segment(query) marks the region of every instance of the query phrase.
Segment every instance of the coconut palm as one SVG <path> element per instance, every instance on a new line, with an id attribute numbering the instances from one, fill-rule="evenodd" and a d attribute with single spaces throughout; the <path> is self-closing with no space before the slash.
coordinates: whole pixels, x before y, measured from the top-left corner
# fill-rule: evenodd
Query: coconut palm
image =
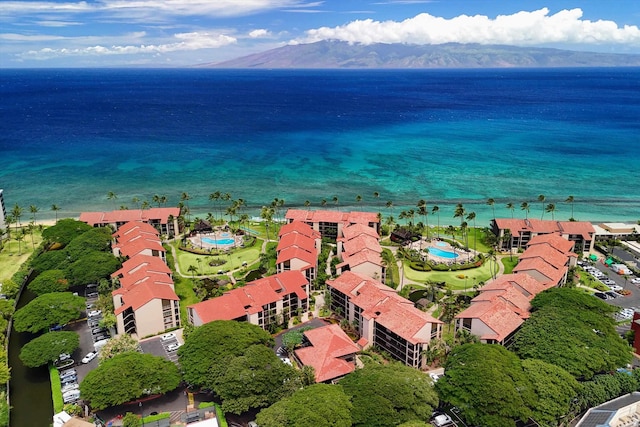
<path id="1" fill-rule="evenodd" d="M 509 229 L 505 229 L 504 233 L 503 234 L 503 241 L 508 243 L 507 244 L 509 249 L 510 255 L 510 260 L 512 260 L 512 251 L 513 247 L 512 242 L 512 237 L 511 232 Z"/>
<path id="2" fill-rule="evenodd" d="M 140 208 L 139 203 L 140 205 L 140 199 L 136 196 L 135 195 L 132 199 L 132 203 L 139 209 Z"/>
<path id="3" fill-rule="evenodd" d="M 307 199 L 304 203 L 304 206 L 307 207 L 308 211 L 310 209 L 309 206 L 310 208 L 311 202 L 308 200 Z"/>
<path id="4" fill-rule="evenodd" d="M 565 201 L 566 203 L 570 203 L 571 205 L 571 214 L 570 221 L 574 221 L 575 220 L 574 215 L 574 200 L 575 200 L 573 195 L 569 195 Z"/>
<path id="5" fill-rule="evenodd" d="M 152 201 L 157 204 L 158 207 L 160 207 L 160 201 L 161 199 L 159 195 L 158 194 L 154 194 L 152 197 Z"/>
<path id="6" fill-rule="evenodd" d="M 334 195 L 332 199 L 333 202 L 337 210 L 339 210 L 338 207 L 339 203 L 339 199 L 337 195 Z"/>
<path id="7" fill-rule="evenodd" d="M 540 194 L 537 199 L 540 203 L 541 202 L 542 209 L 541 220 L 543 219 L 544 214 L 545 210 L 545 206 L 544 203 L 546 199 L 544 195 L 542 194 Z"/>
<path id="8" fill-rule="evenodd" d="M 464 216 L 466 211 L 462 203 L 458 203 L 455 208 L 453 217 L 456 218 L 460 218 L 461 223 L 461 225 L 464 220 Z"/>
<path id="9" fill-rule="evenodd" d="M 476 250 L 476 242 L 477 238 L 476 233 L 476 221 L 475 223 L 476 218 L 476 214 L 475 212 L 471 212 L 467 215 L 466 219 L 469 221 L 473 221 L 474 235 L 474 253 Z"/>
<path id="10" fill-rule="evenodd" d="M 118 198 L 116 193 L 112 191 L 109 191 L 107 194 L 107 198 L 108 200 L 112 200 L 114 204 L 114 209 L 115 207 L 115 201 Z"/>
<path id="11" fill-rule="evenodd" d="M 321 201 L 321 206 L 324 207 L 326 206 L 327 202 L 327 200 L 323 198 Z"/>
<path id="12" fill-rule="evenodd" d="M 554 213 L 556 209 L 556 205 L 554 203 L 550 203 L 546 205 L 545 211 L 551 213 L 552 217 L 552 220 L 554 220 Z"/>
<path id="13" fill-rule="evenodd" d="M 437 214 L 437 235 L 438 239 L 440 238 L 439 234 L 440 228 L 440 224 L 439 207 L 436 205 L 435 204 L 432 208 L 431 212 Z"/>
<path id="14" fill-rule="evenodd" d="M 451 235 L 452 236 L 452 240 L 455 241 L 455 234 L 456 230 L 454 226 L 450 225 L 446 228 L 446 233 Z"/>
<path id="15" fill-rule="evenodd" d="M 377 200 L 379 199 L 380 195 L 380 193 L 376 191 L 373 192 L 373 197 Z"/>
<path id="16" fill-rule="evenodd" d="M 514 204 L 512 202 L 510 202 L 506 204 L 506 208 L 510 210 L 511 212 L 512 218 L 513 220 L 515 207 Z"/>
<path id="17" fill-rule="evenodd" d="M 210 201 L 214 201 L 214 219 L 214 221 L 216 217 L 215 213 L 216 211 L 216 207 L 215 205 L 217 205 L 221 197 L 221 193 L 220 191 L 216 191 L 216 192 L 210 194 L 208 198 L 209 198 Z"/>
<path id="18" fill-rule="evenodd" d="M 29 209 L 31 214 L 32 214 L 32 220 L 35 226 L 36 223 L 37 225 L 36 214 L 38 211 L 39 213 L 39 208 L 35 205 L 30 205 Z"/>
<path id="19" fill-rule="evenodd" d="M 429 237 L 429 231 L 428 216 L 428 212 L 426 200 L 420 199 L 417 204 L 418 210 L 418 214 L 423 216 L 424 220 L 425 220 L 426 232 L 426 237 L 428 241 Z"/>
<path id="20" fill-rule="evenodd" d="M 492 198 L 488 198 L 486 204 L 492 207 L 493 216 L 494 220 L 496 218 L 495 211 L 495 200 Z"/>
<path id="21" fill-rule="evenodd" d="M 360 207 L 362 200 L 362 196 L 360 195 L 356 195 L 355 200 Z"/>
<path id="22" fill-rule="evenodd" d="M 390 213 L 389 214 L 391 217 L 393 214 L 393 201 L 387 201 L 386 203 L 386 207 L 388 208 Z"/>
<path id="23" fill-rule="evenodd" d="M 521 210 L 525 211 L 525 219 L 528 219 L 528 214 L 530 211 L 530 204 L 526 201 L 521 203 Z"/>
<path id="24" fill-rule="evenodd" d="M 150 208 L 150 204 L 149 201 L 146 200 L 142 202 L 141 206 L 141 210 L 143 211 Z"/>
<path id="25" fill-rule="evenodd" d="M 189 265 L 188 269 L 186 270 L 191 273 L 192 273 L 192 278 L 195 279 L 195 273 L 199 270 L 193 265 Z"/>
<path id="26" fill-rule="evenodd" d="M 186 208 L 187 218 L 187 222 L 190 223 L 190 211 L 188 202 L 190 199 L 190 195 L 187 193 L 189 192 L 182 192 L 180 197 L 180 201 L 185 202 Z"/>
<path id="27" fill-rule="evenodd" d="M 20 219 L 23 213 L 23 208 L 21 207 L 17 204 L 15 204 L 11 212 L 11 214 L 15 222 L 16 239 L 18 242 L 18 250 L 19 248 L 18 254 L 21 255 L 21 247 L 20 243 L 21 239 L 19 234 L 18 229 L 21 225 Z"/>
<path id="28" fill-rule="evenodd" d="M 58 217 L 58 211 L 60 211 L 60 207 L 57 205 L 56 204 L 52 204 L 50 209 L 55 212 L 55 221 L 57 225 Z"/>
<path id="29" fill-rule="evenodd" d="M 266 224 L 266 227 L 267 241 L 269 241 L 269 226 L 272 220 L 275 213 L 275 209 L 271 206 L 263 206 L 261 210 L 261 215 L 260 213 L 261 218 L 265 220 Z"/>

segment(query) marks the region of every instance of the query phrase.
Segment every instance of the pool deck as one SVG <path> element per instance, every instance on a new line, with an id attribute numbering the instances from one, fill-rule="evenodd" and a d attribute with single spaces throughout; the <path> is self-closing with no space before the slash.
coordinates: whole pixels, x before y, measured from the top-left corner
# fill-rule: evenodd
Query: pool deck
<path id="1" fill-rule="evenodd" d="M 210 233 L 204 233 L 188 238 L 194 247 L 198 247 L 204 249 L 228 250 L 231 248 L 243 246 L 243 237 L 235 235 L 229 232 L 214 232 Z M 233 240 L 233 243 L 211 243 L 202 240 L 204 239 L 223 240 Z"/>
<path id="2" fill-rule="evenodd" d="M 434 239 L 427 241 L 423 239 L 416 242 L 412 242 L 407 248 L 417 250 L 424 254 L 424 249 L 432 248 L 457 254 L 458 256 L 454 258 L 443 257 L 435 255 L 431 250 L 426 254 L 429 260 L 437 263 L 441 263 L 449 265 L 464 263 L 476 256 L 476 251 L 470 248 L 469 249 L 469 253 L 455 248 L 445 241 Z"/>

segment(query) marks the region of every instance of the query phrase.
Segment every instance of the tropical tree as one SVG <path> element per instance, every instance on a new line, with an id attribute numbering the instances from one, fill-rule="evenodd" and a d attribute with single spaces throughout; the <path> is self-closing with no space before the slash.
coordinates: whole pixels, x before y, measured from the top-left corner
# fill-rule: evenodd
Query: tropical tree
<path id="1" fill-rule="evenodd" d="M 356 203 L 360 206 L 362 201 L 362 196 L 360 195 L 356 195 L 355 199 Z"/>
<path id="2" fill-rule="evenodd" d="M 307 207 L 308 211 L 310 208 L 311 202 L 308 200 L 307 199 L 304 203 L 304 206 Z"/>
<path id="3" fill-rule="evenodd" d="M 48 270 L 41 273 L 28 284 L 27 288 L 36 295 L 41 295 L 53 292 L 62 292 L 68 290 L 69 286 L 69 282 L 66 277 L 64 271 L 60 270 Z"/>
<path id="4" fill-rule="evenodd" d="M 446 233 L 451 235 L 453 240 L 455 241 L 455 234 L 456 230 L 454 226 L 450 225 L 446 227 Z"/>
<path id="5" fill-rule="evenodd" d="M 31 214 L 32 214 L 32 220 L 34 224 L 37 224 L 36 215 L 38 211 L 39 213 L 39 208 L 35 205 L 30 205 L 29 209 Z"/>
<path id="6" fill-rule="evenodd" d="M 78 333 L 71 331 L 60 331 L 56 332 L 48 332 L 32 340 L 22 347 L 19 357 L 25 365 L 32 368 L 48 364 L 57 360 L 60 354 L 65 353 L 71 354 L 78 348 L 80 339 Z"/>
<path id="7" fill-rule="evenodd" d="M 72 320 L 78 319 L 80 315 L 86 308 L 84 299 L 69 292 L 57 292 L 44 294 L 37 297 L 23 307 L 17 310 L 14 315 L 14 327 L 16 331 L 36 333 L 43 331 L 47 331 L 52 327 L 56 325 L 63 325 Z"/>
<path id="8" fill-rule="evenodd" d="M 58 221 L 58 211 L 60 211 L 60 207 L 58 205 L 54 204 L 52 204 L 50 209 L 55 212 L 55 221 L 56 225 Z"/>
<path id="9" fill-rule="evenodd" d="M 117 198 L 118 198 L 116 193 L 112 191 L 109 191 L 107 194 L 107 200 L 109 200 L 113 201 L 114 207 L 115 210 L 115 206 Z"/>
<path id="10" fill-rule="evenodd" d="M 18 240 L 18 248 L 19 256 L 21 253 L 21 248 L 19 236 L 18 229 L 21 225 L 20 219 L 23 213 L 23 208 L 21 207 L 16 203 L 13 208 L 11 212 L 11 215 L 15 222 L 16 240 Z"/>
<path id="11" fill-rule="evenodd" d="M 546 205 L 545 211 L 552 214 L 552 220 L 554 220 L 554 213 L 556 209 L 556 207 L 555 203 L 550 203 Z"/>
<path id="12" fill-rule="evenodd" d="M 540 194 L 537 199 L 541 204 L 542 209 L 541 220 L 543 219 L 544 214 L 545 210 L 545 206 L 544 203 L 546 199 L 544 195 L 542 194 Z"/>
<path id="13" fill-rule="evenodd" d="M 493 218 L 495 219 L 496 218 L 495 211 L 495 199 L 491 198 L 488 198 L 486 204 L 490 206 L 491 206 L 493 214 Z"/>
<path id="14" fill-rule="evenodd" d="M 565 201 L 565 202 L 570 204 L 571 206 L 571 214 L 570 221 L 571 221 L 575 220 L 574 215 L 574 203 L 575 199 L 573 195 L 569 195 Z"/>
<path id="15" fill-rule="evenodd" d="M 514 205 L 512 202 L 508 202 L 505 207 L 511 211 L 512 218 L 513 220 L 515 207 Z"/>
<path id="16" fill-rule="evenodd" d="M 337 210 L 339 210 L 338 206 L 339 204 L 339 199 L 337 195 L 334 195 L 332 199 L 333 203 Z"/>
<path id="17" fill-rule="evenodd" d="M 261 210 L 261 212 L 260 216 L 266 223 L 265 225 L 267 237 L 267 241 L 269 241 L 270 240 L 269 235 L 269 224 L 270 226 L 272 220 L 275 213 L 275 209 L 273 207 L 269 206 L 263 206 Z"/>
<path id="18" fill-rule="evenodd" d="M 327 202 L 327 200 L 323 198 L 320 203 L 321 206 L 324 207 L 326 206 Z"/>
<path id="19" fill-rule="evenodd" d="M 440 229 L 440 222 L 439 207 L 436 205 L 435 204 L 432 208 L 431 212 L 437 214 L 437 234 L 438 240 L 440 237 L 439 233 Z"/>
<path id="20" fill-rule="evenodd" d="M 528 214 L 530 211 L 530 204 L 526 201 L 525 201 L 521 203 L 521 211 L 522 209 L 525 213 L 525 219 L 528 219 Z"/>
<path id="21" fill-rule="evenodd" d="M 140 207 L 140 198 L 136 196 L 135 195 L 132 199 L 132 202 L 136 207 L 138 210 Z"/>
<path id="22" fill-rule="evenodd" d="M 354 427 L 385 427 L 395 425 L 412 420 L 428 421 L 434 408 L 438 406 L 438 397 L 435 392 L 430 378 L 417 370 L 396 362 L 385 365 L 368 364 L 344 377 L 340 382 L 346 395 L 350 396 L 354 407 L 351 413 Z"/>
<path id="23" fill-rule="evenodd" d="M 139 344 L 130 334 L 121 334 L 123 335 L 118 335 L 110 339 L 100 350 L 99 357 L 101 361 L 103 360 L 110 359 L 120 354 L 131 352 L 139 352 Z"/>
<path id="24" fill-rule="evenodd" d="M 348 427 L 352 426 L 351 411 L 353 406 L 340 385 L 331 385 L 319 383 L 297 391 L 292 395 L 277 402 L 257 414 L 256 421 L 262 427 L 304 427 L 308 426 L 321 427 Z"/>
<path id="25" fill-rule="evenodd" d="M 424 199 L 420 199 L 417 204 L 418 210 L 418 214 L 423 216 L 425 222 L 426 228 L 426 237 L 428 241 L 429 239 L 429 233 L 428 214 L 429 212 L 427 207 L 427 203 Z"/>
<path id="26" fill-rule="evenodd" d="M 389 208 L 389 216 L 392 217 L 393 215 L 393 201 L 390 200 L 386 202 L 386 206 L 388 210 Z"/>
<path id="27" fill-rule="evenodd" d="M 219 191 L 215 191 L 217 192 L 212 193 L 209 195 L 209 199 L 210 201 L 214 201 L 214 220 L 215 218 L 215 214 L 217 205 L 220 200 L 221 196 L 221 192 Z"/>
<path id="28" fill-rule="evenodd" d="M 456 218 L 460 218 L 461 223 L 461 225 L 464 220 L 464 218 L 466 211 L 462 203 L 458 203 L 455 208 L 453 217 Z"/>
<path id="29" fill-rule="evenodd" d="M 474 253 L 476 250 L 476 243 L 477 237 L 476 230 L 477 232 L 476 225 L 476 221 L 475 223 L 476 218 L 476 214 L 475 212 L 471 212 L 466 216 L 467 221 L 473 221 L 474 239 Z"/>
<path id="30" fill-rule="evenodd" d="M 180 374 L 176 365 L 172 362 L 161 357 L 135 352 L 126 352 L 102 361 L 97 368 L 89 372 L 80 385 L 81 394 L 85 400 L 89 401 L 93 409 L 98 410 L 122 404 L 144 396 L 162 394 L 175 389 L 180 383 Z"/>

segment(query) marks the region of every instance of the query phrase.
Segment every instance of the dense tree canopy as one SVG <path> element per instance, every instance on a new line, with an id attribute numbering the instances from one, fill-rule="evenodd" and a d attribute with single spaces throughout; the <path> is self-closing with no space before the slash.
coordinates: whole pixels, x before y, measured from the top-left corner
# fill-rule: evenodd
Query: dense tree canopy
<path id="1" fill-rule="evenodd" d="M 120 262 L 111 252 L 103 252 L 94 251 L 86 253 L 76 261 L 71 263 L 67 269 L 66 273 L 72 285 L 79 285 L 93 283 L 97 283 L 101 279 L 110 277 L 110 274 L 122 267 Z"/>
<path id="2" fill-rule="evenodd" d="M 535 403 L 537 398 L 530 380 L 525 373 L 517 356 L 499 345 L 477 344 L 466 344 L 453 350 L 445 365 L 445 376 L 439 379 L 435 385 L 441 400 L 459 408 L 469 424 L 487 427 L 515 427 L 517 420 L 526 421 L 532 414 L 531 408 Z"/>
<path id="3" fill-rule="evenodd" d="M 354 426 L 392 426 L 413 420 L 428 421 L 434 408 L 438 406 L 438 398 L 433 388 L 430 378 L 422 372 L 398 363 L 393 363 L 388 365 L 367 365 L 362 369 L 357 370 L 344 377 L 340 382 L 346 394 L 351 397 L 353 405 L 352 418 Z"/>
<path id="4" fill-rule="evenodd" d="M 283 399 L 258 413 L 256 420 L 259 426 L 264 427 L 348 427 L 352 425 L 350 412 L 352 407 L 349 398 L 344 392 L 340 385 L 315 384 L 307 388 L 297 391 L 291 396 Z"/>
<path id="5" fill-rule="evenodd" d="M 533 311 L 531 316 L 514 336 L 514 340 L 511 349 L 523 359 L 538 359 L 561 367 L 577 378 L 590 379 L 595 373 L 615 370 L 621 366 L 625 366 L 631 359 L 631 347 L 616 333 L 614 320 L 611 315 L 616 309 L 592 296 L 571 288 L 554 288 L 541 293 L 532 300 Z"/>
<path id="6" fill-rule="evenodd" d="M 93 228 L 76 237 L 65 247 L 65 251 L 72 261 L 75 261 L 81 258 L 84 254 L 95 251 L 102 252 L 109 251 L 112 237 L 112 230 L 107 227 L 101 227 L 99 228 Z"/>
<path id="7" fill-rule="evenodd" d="M 14 326 L 17 332 L 30 332 L 35 333 L 43 331 L 47 331 L 52 326 L 65 324 L 72 320 L 78 319 L 85 308 L 85 301 L 82 297 L 76 296 L 69 292 L 61 292 L 57 293 L 50 293 L 39 296 L 34 299 L 25 306 L 15 312 L 14 319 Z"/>
<path id="8" fill-rule="evenodd" d="M 41 273 L 47 270 L 60 269 L 64 270 L 68 267 L 69 263 L 66 253 L 62 250 L 49 250 L 51 251 L 44 252 L 38 255 L 38 256 L 31 260 L 31 266 L 36 273 Z"/>
<path id="9" fill-rule="evenodd" d="M 223 402 L 222 407 L 224 411 L 239 414 L 246 411 L 269 406 L 290 394 L 300 386 L 299 376 L 293 367 L 282 362 L 271 349 L 258 343 L 249 347 L 243 355 L 235 357 L 229 356 L 213 364 L 210 371 L 209 380 L 206 385 L 222 398 Z"/>
<path id="10" fill-rule="evenodd" d="M 29 283 L 28 289 L 37 295 L 54 292 L 62 292 L 68 290 L 69 286 L 69 282 L 66 278 L 64 271 L 60 270 L 45 270 Z"/>
<path id="11" fill-rule="evenodd" d="M 93 409 L 100 409 L 121 404 L 143 396 L 168 392 L 176 388 L 180 383 L 180 376 L 177 366 L 173 363 L 161 357 L 135 352 L 128 352 L 103 361 L 99 364 L 98 368 L 90 371 L 80 385 L 81 394 L 83 398 L 89 401 Z"/>
<path id="12" fill-rule="evenodd" d="M 42 235 L 43 239 L 51 243 L 57 243 L 63 246 L 65 246 L 71 242 L 74 238 L 93 228 L 89 225 L 83 222 L 72 219 L 61 219 L 54 225 L 43 230 Z"/>
<path id="13" fill-rule="evenodd" d="M 108 341 L 100 350 L 99 356 L 100 360 L 110 359 L 120 354 L 128 352 L 134 352 L 138 351 L 139 344 L 134 338 L 127 334 L 123 334 L 114 337 L 108 340 Z"/>
<path id="14" fill-rule="evenodd" d="M 537 398 L 532 404 L 531 408 L 533 412 L 532 419 L 536 421 L 539 426 L 557 426 L 557 420 L 569 413 L 572 401 L 576 398 L 580 386 L 577 381 L 565 370 L 557 366 L 539 360 L 531 359 L 522 361 L 522 366 L 532 385 Z"/>
<path id="15" fill-rule="evenodd" d="M 61 331 L 57 332 L 48 332 L 34 339 L 22 347 L 19 357 L 26 367 L 36 367 L 45 365 L 56 360 L 60 354 L 65 353 L 70 354 L 79 347 L 79 336 L 76 332 L 68 331 Z"/>
<path id="16" fill-rule="evenodd" d="M 240 356 L 251 346 L 257 344 L 272 344 L 272 339 L 270 335 L 259 327 L 245 322 L 227 321 L 214 321 L 196 328 L 188 334 L 184 344 L 178 351 L 179 358 L 183 371 L 184 380 L 191 385 L 202 386 L 208 381 L 208 373 L 212 366 L 231 356 Z"/>

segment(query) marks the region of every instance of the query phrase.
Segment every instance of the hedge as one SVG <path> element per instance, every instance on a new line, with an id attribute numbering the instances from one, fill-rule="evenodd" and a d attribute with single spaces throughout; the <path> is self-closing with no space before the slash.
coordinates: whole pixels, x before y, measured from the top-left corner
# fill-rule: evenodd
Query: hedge
<path id="1" fill-rule="evenodd" d="M 64 406 L 63 398 L 61 388 L 61 383 L 58 369 L 52 364 L 49 367 L 49 371 L 51 384 L 52 396 L 53 403 L 54 413 L 58 413 L 63 410 Z"/>

